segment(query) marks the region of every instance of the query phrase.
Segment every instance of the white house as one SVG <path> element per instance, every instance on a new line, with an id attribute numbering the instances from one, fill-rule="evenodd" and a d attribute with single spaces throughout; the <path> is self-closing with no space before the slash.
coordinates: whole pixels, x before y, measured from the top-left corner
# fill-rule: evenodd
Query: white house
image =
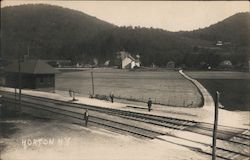
<path id="1" fill-rule="evenodd" d="M 223 44 L 223 42 L 221 41 L 217 41 L 216 46 L 222 46 Z"/>
<path id="2" fill-rule="evenodd" d="M 139 58 L 141 57 L 138 55 L 137 54 L 136 58 L 132 57 L 130 53 L 123 51 L 118 52 L 116 53 L 117 57 L 116 57 L 118 61 L 117 64 L 120 68 L 125 69 L 133 69 L 135 67 L 140 67 L 141 64 Z"/>

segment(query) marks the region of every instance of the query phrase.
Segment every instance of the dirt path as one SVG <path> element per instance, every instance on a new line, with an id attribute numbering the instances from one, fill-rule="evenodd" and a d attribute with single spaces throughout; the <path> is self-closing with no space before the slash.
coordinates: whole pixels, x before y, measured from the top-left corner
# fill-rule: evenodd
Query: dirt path
<path id="1" fill-rule="evenodd" d="M 205 87 L 196 80 L 192 78 L 187 75 L 181 70 L 180 69 L 179 73 L 188 80 L 192 82 L 199 90 L 203 98 L 204 104 L 203 103 L 203 108 L 206 109 L 210 110 L 214 108 L 214 101 L 212 97 Z"/>

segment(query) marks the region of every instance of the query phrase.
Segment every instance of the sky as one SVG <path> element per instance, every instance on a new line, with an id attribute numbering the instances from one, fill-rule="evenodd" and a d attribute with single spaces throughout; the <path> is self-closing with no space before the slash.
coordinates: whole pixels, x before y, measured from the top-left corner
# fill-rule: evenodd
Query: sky
<path id="1" fill-rule="evenodd" d="M 24 1 L 2 0 L 1 3 L 1 7 L 17 5 L 24 4 L 30 4 L 39 3 L 55 5 L 80 11 L 108 22 L 120 26 L 137 26 L 159 28 L 164 29 L 170 31 L 188 31 L 201 28 L 207 27 L 212 24 L 214 24 L 236 13 L 243 12 L 250 12 L 250 3 L 247 1 L 189 1 L 55 1 L 51 0 L 43 1 L 31 1 L 33 0 Z"/>

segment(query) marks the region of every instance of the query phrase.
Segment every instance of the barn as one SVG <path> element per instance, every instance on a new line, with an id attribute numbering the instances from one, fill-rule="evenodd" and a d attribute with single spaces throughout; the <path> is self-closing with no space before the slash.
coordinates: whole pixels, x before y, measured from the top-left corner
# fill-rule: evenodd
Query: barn
<path id="1" fill-rule="evenodd" d="M 49 91 L 54 91 L 55 85 L 55 76 L 56 70 L 48 64 L 41 60 L 25 60 L 24 62 L 20 62 L 21 83 L 21 88 L 34 89 Z M 19 80 L 19 65 L 17 61 L 15 61 L 9 65 L 4 69 L 5 75 L 5 86 L 9 87 L 18 88 Z"/>

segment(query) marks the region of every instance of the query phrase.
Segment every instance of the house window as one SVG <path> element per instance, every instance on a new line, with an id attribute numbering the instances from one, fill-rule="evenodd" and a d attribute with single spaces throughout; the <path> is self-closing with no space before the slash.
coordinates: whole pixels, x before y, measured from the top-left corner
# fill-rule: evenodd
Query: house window
<path id="1" fill-rule="evenodd" d="M 52 82 L 51 77 L 48 77 L 47 80 L 48 83 L 50 84 Z"/>
<path id="2" fill-rule="evenodd" d="M 40 79 L 40 83 L 44 83 L 44 78 L 42 76 Z"/>

